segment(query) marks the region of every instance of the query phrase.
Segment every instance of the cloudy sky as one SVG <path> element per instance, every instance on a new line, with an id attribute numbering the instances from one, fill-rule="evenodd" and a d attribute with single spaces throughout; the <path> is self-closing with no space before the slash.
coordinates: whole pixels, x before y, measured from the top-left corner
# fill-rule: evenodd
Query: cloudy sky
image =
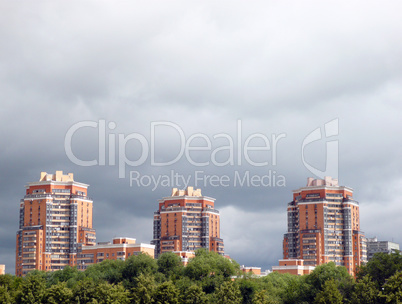
<path id="1" fill-rule="evenodd" d="M 221 235 L 225 243 L 225 251 L 241 264 L 268 269 L 282 257 L 282 239 L 286 229 L 286 205 L 292 198 L 292 190 L 305 186 L 308 177 L 335 164 L 337 159 L 340 184 L 354 188 L 354 197 L 360 202 L 361 226 L 367 236 L 402 243 L 401 227 L 402 217 L 402 145 L 401 140 L 402 116 L 402 25 L 400 1 L 220 1 L 141 1 L 119 2 L 97 1 L 0 1 L 0 143 L 0 263 L 6 264 L 6 271 L 14 274 L 15 252 L 15 235 L 18 228 L 18 207 L 27 183 L 39 180 L 41 170 L 52 173 L 58 170 L 74 173 L 75 180 L 90 184 L 89 194 L 94 200 L 94 222 L 98 241 L 110 240 L 114 236 L 135 237 L 138 242 L 149 243 L 152 238 L 152 219 L 159 199 L 170 194 L 172 186 L 184 187 L 181 176 L 205 195 L 216 198 L 216 207 L 221 212 Z M 303 141 L 316 129 L 321 130 L 321 138 L 307 144 L 302 155 Z M 339 125 L 333 137 L 326 138 L 325 125 L 334 120 Z M 326 164 L 326 153 L 336 153 L 329 141 L 339 145 L 338 157 Z M 264 148 L 260 150 L 245 150 L 244 146 Z M 165 180 L 164 184 L 153 184 L 159 178 Z M 170 179 L 171 174 L 179 176 L 177 181 Z M 205 176 L 215 175 L 213 181 Z M 197 146 L 205 149 L 189 150 Z"/>

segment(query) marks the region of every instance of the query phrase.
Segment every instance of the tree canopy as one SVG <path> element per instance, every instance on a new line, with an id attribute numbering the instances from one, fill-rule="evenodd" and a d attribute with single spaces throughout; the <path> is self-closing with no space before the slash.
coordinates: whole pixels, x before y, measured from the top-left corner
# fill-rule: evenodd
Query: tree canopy
<path id="1" fill-rule="evenodd" d="M 389 254 L 376 254 L 373 259 L 359 269 L 355 279 L 348 274 L 345 267 L 337 266 L 333 263 L 317 266 L 311 274 L 302 276 L 274 273 L 261 277 L 240 273 L 238 263 L 212 252 L 199 249 L 186 267 L 182 266 L 180 258 L 172 253 L 163 254 L 156 260 L 145 254 L 134 255 L 125 261 L 115 260 L 106 260 L 83 271 L 70 267 L 54 272 L 33 271 L 23 278 L 7 274 L 0 276 L 0 303 L 32 304 L 36 303 L 47 304 L 63 303 L 70 304 L 84 303 L 99 304 L 120 303 L 124 304 L 133 303 L 139 304 L 152 303 L 191 303 L 195 304 L 214 303 L 274 304 L 307 303 L 349 303 L 353 304 L 402 303 L 402 258 L 399 253 Z"/>

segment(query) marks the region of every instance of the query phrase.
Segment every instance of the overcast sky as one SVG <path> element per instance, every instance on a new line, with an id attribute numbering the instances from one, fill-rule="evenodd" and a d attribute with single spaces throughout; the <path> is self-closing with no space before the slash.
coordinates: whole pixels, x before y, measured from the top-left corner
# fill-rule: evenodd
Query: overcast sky
<path id="1" fill-rule="evenodd" d="M 227 253 L 241 264 L 268 269 L 282 259 L 282 240 L 287 228 L 286 204 L 292 200 L 292 190 L 306 185 L 307 176 L 316 177 L 303 162 L 325 172 L 327 143 L 330 139 L 339 145 L 339 184 L 354 188 L 354 196 L 360 203 L 361 227 L 367 236 L 402 243 L 401 227 L 402 217 L 402 145 L 401 141 L 402 89 L 402 3 L 398 1 L 143 1 L 118 2 L 98 1 L 0 1 L 0 173 L 0 264 L 6 264 L 6 272 L 15 273 L 15 237 L 18 226 L 19 201 L 24 197 L 25 184 L 39 180 L 41 170 L 52 174 L 57 170 L 74 173 L 75 180 L 89 184 L 89 194 L 94 200 L 94 223 L 98 241 L 106 241 L 115 236 L 135 237 L 138 242 L 149 243 L 152 238 L 153 212 L 157 210 L 158 199 L 170 195 L 172 186 L 185 187 L 168 178 L 172 173 L 189 179 L 191 185 L 201 188 L 204 195 L 216 198 L 215 207 L 221 212 L 221 233 Z M 323 138 L 306 145 L 302 158 L 302 144 L 306 137 L 319 127 Z M 325 138 L 325 124 L 334 120 L 339 126 L 334 137 Z M 270 150 L 243 152 L 247 139 L 251 135 L 248 146 L 270 146 Z M 264 177 L 264 183 L 239 183 L 246 175 Z M 217 187 L 204 175 L 215 175 L 228 181 Z M 207 150 L 189 151 L 182 138 L 192 146 L 205 146 Z M 173 164 L 164 166 L 152 164 L 151 145 L 154 145 L 154 162 Z M 169 182 L 155 186 L 150 181 L 159 177 Z M 82 166 L 76 161 L 96 161 L 98 165 Z M 154 141 L 151 140 L 152 123 L 156 123 Z M 124 156 L 132 162 L 124 165 Z M 233 149 L 227 148 L 232 138 Z M 106 157 L 102 166 L 102 150 Z M 280 138 L 274 147 L 274 138 Z M 105 136 L 101 128 L 105 123 Z M 206 166 L 194 165 L 209 162 Z"/>

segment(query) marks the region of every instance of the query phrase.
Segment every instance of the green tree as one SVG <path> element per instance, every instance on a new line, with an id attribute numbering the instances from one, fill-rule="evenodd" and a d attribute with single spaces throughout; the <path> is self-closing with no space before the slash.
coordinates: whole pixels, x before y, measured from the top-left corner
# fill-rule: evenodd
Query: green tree
<path id="1" fill-rule="evenodd" d="M 129 293 L 124 288 L 121 284 L 110 284 L 106 282 L 103 282 L 96 285 L 95 290 L 94 298 L 98 304 L 127 304 L 130 302 Z"/>
<path id="2" fill-rule="evenodd" d="M 131 289 L 131 299 L 132 303 L 139 304 L 143 304 L 152 303 L 156 287 L 155 282 L 153 276 L 149 275 L 140 274 L 136 279 L 135 277 L 134 285 L 136 286 Z"/>
<path id="3" fill-rule="evenodd" d="M 0 303 L 5 304 L 12 304 L 14 302 L 11 295 L 10 294 L 7 287 L 0 285 Z"/>
<path id="4" fill-rule="evenodd" d="M 183 266 L 182 265 L 181 258 L 177 255 L 172 252 L 167 252 L 169 253 L 165 253 L 161 254 L 157 261 L 158 271 L 163 274 L 168 278 L 174 274 L 179 275 L 181 272 Z"/>
<path id="5" fill-rule="evenodd" d="M 305 283 L 304 301 L 312 302 L 320 291 L 322 291 L 326 282 L 331 279 L 334 280 L 338 290 L 344 298 L 349 298 L 353 287 L 354 282 L 352 276 L 350 276 L 345 267 L 341 266 L 337 266 L 332 262 L 320 265 L 316 267 L 312 273 L 306 276 Z"/>
<path id="6" fill-rule="evenodd" d="M 397 272 L 397 273 L 390 277 L 383 286 L 382 290 L 380 293 L 380 297 L 384 299 L 386 303 L 402 303 L 402 272 Z"/>
<path id="7" fill-rule="evenodd" d="M 193 284 L 185 291 L 182 297 L 181 303 L 190 304 L 200 304 L 207 303 L 207 298 L 201 287 L 195 284 Z"/>
<path id="8" fill-rule="evenodd" d="M 378 296 L 379 292 L 376 287 L 376 285 L 367 274 L 366 276 L 356 282 L 353 288 L 350 299 L 350 302 L 354 304 L 375 304 L 379 302 L 379 298 Z"/>
<path id="9" fill-rule="evenodd" d="M 106 304 L 115 304 L 119 303 L 125 304 L 129 303 L 129 294 L 124 288 L 121 284 L 112 285 L 106 282 L 101 282 L 97 284 L 91 279 L 84 279 L 75 286 L 73 290 L 74 294 L 73 295 L 74 303 L 85 304 L 89 303 Z"/>
<path id="10" fill-rule="evenodd" d="M 320 304 L 342 304 L 343 300 L 342 296 L 337 287 L 335 280 L 331 279 L 324 282 L 323 290 L 318 293 L 315 299 L 315 303 Z"/>
<path id="11" fill-rule="evenodd" d="M 364 276 L 369 275 L 376 284 L 378 289 L 379 289 L 383 286 L 387 279 L 394 275 L 397 271 L 402 271 L 402 256 L 399 251 L 398 252 L 389 254 L 385 253 L 376 253 L 370 261 L 364 266 L 360 267 L 357 273 L 357 278 L 361 280 Z"/>
<path id="12" fill-rule="evenodd" d="M 127 286 L 132 287 L 135 279 L 137 277 L 141 274 L 151 274 L 155 273 L 157 269 L 157 265 L 155 260 L 149 255 L 144 253 L 140 253 L 139 255 L 134 255 L 129 258 L 125 261 L 124 267 L 122 269 L 122 278 L 128 282 Z"/>
<path id="13" fill-rule="evenodd" d="M 45 294 L 46 281 L 39 273 L 33 273 L 35 274 L 30 274 L 25 277 L 20 286 L 19 292 L 16 297 L 17 297 L 17 303 L 23 304 L 27 303 L 32 304 L 40 304 L 43 302 L 43 298 Z"/>
<path id="14" fill-rule="evenodd" d="M 238 285 L 243 299 L 243 303 L 246 304 L 252 303 L 253 298 L 255 293 L 258 288 L 258 286 L 255 279 L 252 278 L 248 276 L 244 276 L 243 278 L 236 280 L 236 282 Z"/>
<path id="15" fill-rule="evenodd" d="M 6 291 L 7 289 L 7 294 L 13 299 L 14 299 L 21 283 L 23 279 L 19 277 L 14 276 L 9 274 L 4 274 L 6 275 L 0 275 L 0 286 L 5 287 Z M 2 303 L 1 300 L 0 303 Z"/>
<path id="16" fill-rule="evenodd" d="M 266 276 L 261 278 L 256 281 L 259 290 L 265 290 L 269 300 L 269 303 L 297 303 L 303 302 L 305 295 L 306 289 L 305 287 L 304 276 L 297 276 L 286 273 L 284 274 L 273 272 Z"/>
<path id="17" fill-rule="evenodd" d="M 157 304 L 172 304 L 179 303 L 179 291 L 171 281 L 167 281 L 158 286 L 156 289 L 154 297 L 154 302 Z"/>
<path id="18" fill-rule="evenodd" d="M 215 296 L 216 302 L 216 303 L 221 304 L 231 303 L 232 304 L 238 304 L 242 303 L 242 298 L 241 293 L 237 285 L 230 281 L 225 281 L 224 283 L 217 288 Z"/>
<path id="19" fill-rule="evenodd" d="M 73 291 L 73 295 L 74 303 L 84 304 L 89 303 L 91 303 L 95 296 L 96 287 L 94 282 L 90 279 L 85 279 L 80 281 L 74 286 Z"/>
<path id="20" fill-rule="evenodd" d="M 125 262 L 121 260 L 105 260 L 98 264 L 94 264 L 88 267 L 85 272 L 85 276 L 92 278 L 96 282 L 102 281 L 106 281 L 112 284 L 120 283 L 123 279 L 122 274 L 123 269 L 125 265 Z"/>
<path id="21" fill-rule="evenodd" d="M 222 276 L 227 279 L 234 275 L 238 273 L 239 265 L 234 261 L 226 258 L 222 256 L 215 252 L 208 252 L 203 249 L 198 249 L 196 252 L 196 256 L 190 260 L 188 264 L 184 269 L 185 275 L 192 279 L 197 280 L 201 280 L 206 277 L 213 276 Z"/>
<path id="22" fill-rule="evenodd" d="M 8 274 L 3 274 L 5 275 L 0 275 L 0 286 L 3 286 L 9 288 L 7 289 L 11 289 L 13 284 L 14 279 L 12 275 Z"/>
<path id="23" fill-rule="evenodd" d="M 72 298 L 73 294 L 72 290 L 68 288 L 66 282 L 60 282 L 56 284 L 47 289 L 44 298 L 44 304 L 49 304 L 70 303 L 70 302 Z"/>
<path id="24" fill-rule="evenodd" d="M 47 275 L 47 287 L 51 286 L 60 282 L 67 282 L 67 287 L 71 288 L 72 287 L 79 281 L 85 278 L 85 276 L 84 272 L 80 271 L 75 267 L 66 266 L 64 269 L 53 272 L 48 272 Z"/>
<path id="25" fill-rule="evenodd" d="M 255 292 L 252 299 L 251 303 L 254 304 L 262 304 L 273 303 L 269 301 L 269 298 L 266 292 L 266 290 L 262 290 Z"/>

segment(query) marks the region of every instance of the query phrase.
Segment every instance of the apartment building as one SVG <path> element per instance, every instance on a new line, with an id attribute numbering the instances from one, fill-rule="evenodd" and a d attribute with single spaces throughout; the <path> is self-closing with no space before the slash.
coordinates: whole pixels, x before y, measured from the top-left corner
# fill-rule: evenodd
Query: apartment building
<path id="1" fill-rule="evenodd" d="M 376 237 L 372 238 L 367 238 L 367 259 L 369 260 L 373 257 L 375 253 L 385 253 L 390 254 L 396 252 L 400 250 L 400 248 L 399 244 L 393 242 L 387 241 L 378 241 Z"/>
<path id="2" fill-rule="evenodd" d="M 155 245 L 139 243 L 141 244 L 136 244 L 136 239 L 132 238 L 122 237 L 113 238 L 112 242 L 100 242 L 94 246 L 82 246 L 82 249 L 77 258 L 77 268 L 80 270 L 85 270 L 89 266 L 93 264 L 100 263 L 105 260 L 125 260 L 131 256 L 140 254 L 141 253 L 145 253 L 149 255 L 154 258 Z"/>
<path id="3" fill-rule="evenodd" d="M 326 176 L 324 180 L 308 178 L 307 186 L 293 191 L 293 200 L 287 205 L 287 216 L 288 228 L 283 240 L 283 252 L 284 260 L 303 260 L 303 266 L 315 266 L 332 261 L 339 265 L 345 266 L 350 274 L 354 274 L 356 267 L 367 261 L 366 240 L 360 226 L 359 202 L 353 199 L 353 189 L 345 186 L 338 186 L 338 180 Z"/>
<path id="4" fill-rule="evenodd" d="M 156 257 L 165 252 L 181 252 L 194 251 L 200 248 L 204 248 L 210 251 L 214 251 L 222 255 L 224 254 L 224 245 L 223 241 L 220 237 L 220 216 L 219 211 L 215 209 L 215 199 L 207 196 L 202 196 L 200 189 L 193 189 L 193 187 L 189 187 L 184 190 L 180 190 L 173 188 L 171 196 L 159 200 L 159 208 L 154 214 L 153 240 L 151 242 L 155 247 L 155 255 Z"/>
<path id="5" fill-rule="evenodd" d="M 63 171 L 56 171 L 55 175 L 41 172 L 39 181 L 28 183 L 24 198 L 20 200 L 19 221 L 19 227 L 16 238 L 16 276 L 23 276 L 34 269 L 46 271 L 54 271 L 62 269 L 66 266 L 75 266 L 77 262 L 77 255 L 81 250 L 82 246 L 96 245 L 96 233 L 92 226 L 93 202 L 87 194 L 88 185 L 74 180 L 72 172 L 64 176 Z"/>

